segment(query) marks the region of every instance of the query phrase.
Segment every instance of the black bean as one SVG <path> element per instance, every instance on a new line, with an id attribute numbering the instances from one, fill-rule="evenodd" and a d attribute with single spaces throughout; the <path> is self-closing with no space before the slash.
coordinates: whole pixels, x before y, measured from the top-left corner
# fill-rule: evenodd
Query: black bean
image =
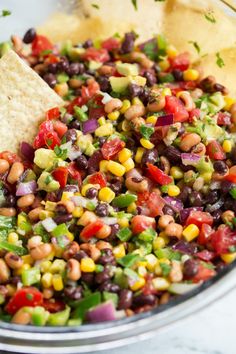
<path id="1" fill-rule="evenodd" d="M 94 284 L 94 273 L 85 272 L 87 273 L 82 272 L 81 277 L 81 281 L 85 283 L 90 286 Z"/>
<path id="2" fill-rule="evenodd" d="M 220 223 L 221 221 L 221 217 L 222 211 L 219 209 L 211 213 L 212 216 L 214 221 L 214 225 L 216 225 Z"/>
<path id="3" fill-rule="evenodd" d="M 152 86 L 156 84 L 157 83 L 157 79 L 154 73 L 149 71 L 146 71 L 143 75 L 147 80 L 147 86 L 151 87 Z"/>
<path id="4" fill-rule="evenodd" d="M 84 155 L 80 155 L 76 160 L 76 164 L 78 168 L 82 170 L 86 170 L 88 167 L 88 162 L 85 156 Z"/>
<path id="5" fill-rule="evenodd" d="M 181 70 L 175 69 L 172 71 L 172 73 L 176 81 L 183 81 L 183 72 Z"/>
<path id="6" fill-rule="evenodd" d="M 122 289 L 119 294 L 118 310 L 124 310 L 130 308 L 132 304 L 133 294 L 131 290 L 126 289 Z"/>
<path id="7" fill-rule="evenodd" d="M 117 262 L 115 262 L 115 258 L 111 250 L 109 249 L 103 249 L 102 252 L 102 254 L 97 261 L 97 263 L 104 265 L 109 264 L 113 265 Z"/>
<path id="8" fill-rule="evenodd" d="M 225 162 L 223 161 L 215 161 L 213 165 L 215 171 L 218 173 L 223 175 L 227 173 L 228 168 Z"/>
<path id="9" fill-rule="evenodd" d="M 126 146 L 127 148 L 133 151 L 135 147 L 135 142 L 133 138 L 129 137 L 127 137 Z"/>
<path id="10" fill-rule="evenodd" d="M 55 212 L 58 214 L 62 215 L 67 214 L 67 210 L 65 206 L 66 205 L 61 204 L 57 204 L 59 205 L 56 205 Z"/>
<path id="11" fill-rule="evenodd" d="M 79 300 L 81 299 L 83 295 L 82 294 L 83 291 L 82 286 L 76 286 L 78 287 L 74 286 L 68 285 L 64 288 L 64 295 L 70 299 L 73 300 Z"/>
<path id="12" fill-rule="evenodd" d="M 114 194 L 119 194 L 121 192 L 122 188 L 122 182 L 118 179 L 112 179 L 110 183 L 110 187 L 113 191 L 114 192 L 116 193 Z"/>
<path id="13" fill-rule="evenodd" d="M 188 186 L 184 186 L 181 191 L 182 192 L 178 195 L 178 199 L 179 199 L 184 203 L 186 203 L 189 197 L 192 192 L 192 189 Z"/>
<path id="14" fill-rule="evenodd" d="M 14 207 L 16 204 L 16 197 L 13 195 L 11 194 L 7 196 L 4 204 L 6 207 Z"/>
<path id="15" fill-rule="evenodd" d="M 111 272 L 109 268 L 107 266 L 103 271 L 96 274 L 95 277 L 95 281 L 97 284 L 101 284 L 107 282 L 111 277 Z"/>
<path id="16" fill-rule="evenodd" d="M 231 182 L 226 180 L 223 180 L 221 183 L 221 193 L 225 194 L 229 193 L 229 192 L 234 186 L 235 185 Z"/>
<path id="17" fill-rule="evenodd" d="M 144 306 L 146 305 L 153 306 L 156 304 L 157 300 L 156 296 L 152 294 L 147 294 L 149 295 L 140 294 L 142 295 L 134 296 L 133 299 L 133 306 L 134 308 Z"/>
<path id="18" fill-rule="evenodd" d="M 205 202 L 205 203 L 209 204 L 213 204 L 216 203 L 219 198 L 218 191 L 216 190 L 211 190 L 213 191 L 208 191 L 210 192 L 206 195 Z"/>
<path id="19" fill-rule="evenodd" d="M 175 212 L 170 206 L 166 205 L 163 207 L 163 211 L 164 215 L 169 215 L 174 217 L 175 216 Z"/>
<path id="20" fill-rule="evenodd" d="M 58 67 L 57 63 L 52 63 L 48 65 L 48 72 L 54 74 L 56 74 L 58 71 Z"/>
<path id="21" fill-rule="evenodd" d="M 69 128 L 72 129 L 80 130 L 80 122 L 79 121 L 75 119 L 76 120 L 74 120 L 69 124 Z"/>
<path id="22" fill-rule="evenodd" d="M 88 256 L 86 252 L 82 250 L 79 250 L 78 253 L 75 254 L 73 258 L 74 258 L 79 261 L 81 261 L 81 259 L 86 258 L 88 258 Z"/>
<path id="23" fill-rule="evenodd" d="M 97 78 L 97 82 L 98 82 L 100 86 L 100 90 L 104 92 L 109 92 L 111 91 L 111 87 L 110 83 L 109 78 L 108 76 L 102 75 Z"/>
<path id="24" fill-rule="evenodd" d="M 67 192 L 71 192 L 75 193 L 79 191 L 79 189 L 77 185 L 66 185 L 63 189 L 63 191 Z"/>
<path id="25" fill-rule="evenodd" d="M 47 82 L 48 85 L 52 88 L 56 85 L 57 81 L 55 75 L 51 73 L 48 73 L 44 75 L 43 78 L 45 82 Z"/>
<path id="26" fill-rule="evenodd" d="M 192 192 L 189 197 L 189 199 L 191 206 L 195 206 L 198 207 L 202 206 L 203 202 L 202 194 L 201 193 L 196 191 L 192 191 Z"/>
<path id="27" fill-rule="evenodd" d="M 67 67 L 66 73 L 70 76 L 78 75 L 83 73 L 85 69 L 84 66 L 84 64 L 80 63 L 71 63 L 68 68 Z"/>
<path id="28" fill-rule="evenodd" d="M 71 221 L 73 217 L 72 214 L 67 213 L 69 214 L 65 214 L 59 215 L 54 217 L 53 220 L 54 220 L 56 224 L 60 224 L 65 223 Z"/>
<path id="29" fill-rule="evenodd" d="M 202 90 L 206 92 L 210 93 L 214 92 L 214 88 L 213 87 L 215 83 L 213 77 L 209 76 L 210 77 L 207 77 L 200 81 L 199 85 Z"/>
<path id="30" fill-rule="evenodd" d="M 71 141 L 73 145 L 76 142 L 77 138 L 76 130 L 74 129 L 67 129 L 69 130 L 65 133 L 64 137 L 65 137 L 67 142 Z"/>
<path id="31" fill-rule="evenodd" d="M 216 91 L 218 91 L 224 93 L 226 88 L 222 84 L 216 83 L 213 85 L 213 89 Z"/>
<path id="32" fill-rule="evenodd" d="M 236 165 L 236 147 L 233 147 L 233 148 L 230 154 L 230 158 L 234 165 L 235 163 Z"/>
<path id="33" fill-rule="evenodd" d="M 128 90 L 130 98 L 132 98 L 137 97 L 141 95 L 143 91 L 143 88 L 140 86 L 136 84 L 130 84 L 128 88 Z"/>
<path id="34" fill-rule="evenodd" d="M 109 212 L 108 211 L 108 204 L 106 203 L 100 203 L 96 206 L 95 211 L 95 213 L 100 217 L 104 217 L 108 216 Z"/>
<path id="35" fill-rule="evenodd" d="M 30 28 L 24 35 L 23 40 L 24 43 L 28 44 L 32 43 L 36 36 L 36 30 L 34 28 Z"/>
<path id="36" fill-rule="evenodd" d="M 91 174 L 95 172 L 99 171 L 99 165 L 101 160 L 103 160 L 103 156 L 101 151 L 99 150 L 98 150 L 93 153 L 93 155 L 89 158 L 88 163 L 88 173 Z"/>
<path id="37" fill-rule="evenodd" d="M 146 106 L 148 102 L 150 97 L 150 89 L 148 87 L 144 87 L 141 94 L 139 96 L 140 99 Z"/>
<path id="38" fill-rule="evenodd" d="M 99 291 L 105 291 L 113 293 L 117 293 L 121 290 L 120 289 L 119 285 L 112 283 L 109 281 L 108 281 L 104 283 L 99 286 Z"/>
<path id="39" fill-rule="evenodd" d="M 184 262 L 183 269 L 183 273 L 186 279 L 190 279 L 192 278 L 198 273 L 199 265 L 197 261 L 192 259 L 188 259 L 188 260 Z"/>
<path id="40" fill-rule="evenodd" d="M 176 148 L 172 146 L 169 146 L 163 151 L 163 155 L 167 157 L 171 164 L 179 164 L 177 163 L 181 162 L 181 152 Z"/>
<path id="41" fill-rule="evenodd" d="M 117 234 L 120 229 L 120 228 L 119 224 L 115 224 L 111 225 L 111 233 L 109 237 L 113 237 L 117 235 Z"/>
<path id="42" fill-rule="evenodd" d="M 67 58 L 66 57 L 62 57 L 60 61 L 57 65 L 59 70 L 62 71 L 67 71 L 69 67 L 69 63 Z"/>
<path id="43" fill-rule="evenodd" d="M 134 46 L 134 42 L 136 38 L 135 33 L 133 32 L 128 32 L 130 33 L 126 33 L 120 49 L 121 54 L 126 54 L 132 52 Z"/>
<path id="44" fill-rule="evenodd" d="M 96 198 L 98 194 L 98 190 L 95 188 L 89 188 L 86 192 L 86 196 L 88 199 L 92 199 Z"/>
<path id="45" fill-rule="evenodd" d="M 149 149 L 151 150 L 146 150 L 143 155 L 142 157 L 141 164 L 144 168 L 147 163 L 155 164 L 157 162 L 158 158 L 158 151 L 155 149 Z"/>
<path id="46" fill-rule="evenodd" d="M 14 276 L 10 278 L 9 284 L 16 285 L 21 282 L 21 277 L 19 276 Z"/>
<path id="47" fill-rule="evenodd" d="M 93 46 L 93 41 L 90 39 L 87 40 L 83 43 L 83 47 L 86 49 Z"/>

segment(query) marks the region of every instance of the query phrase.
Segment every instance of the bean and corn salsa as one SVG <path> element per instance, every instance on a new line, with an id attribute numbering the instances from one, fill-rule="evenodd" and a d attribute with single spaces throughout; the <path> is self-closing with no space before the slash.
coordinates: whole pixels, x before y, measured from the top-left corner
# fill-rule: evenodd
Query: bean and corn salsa
<path id="1" fill-rule="evenodd" d="M 118 35 L 103 41 L 88 41 L 75 46 L 68 41 L 60 47 L 53 44 L 46 38 L 30 28 L 22 38 L 13 35 L 11 42 L 1 44 L 2 55 L 10 46 L 66 101 L 62 109 L 55 107 L 47 112 L 32 145 L 22 141 L 19 155 L 6 151 L 0 153 L 0 319 L 18 324 L 61 326 L 107 321 L 147 311 L 193 289 L 214 276 L 236 258 L 236 148 L 235 143 L 236 121 L 236 102 L 213 76 L 203 77 L 203 71 L 194 69 L 188 53 L 178 53 L 160 34 L 139 45 L 135 44 L 136 34 L 130 31 L 123 38 Z"/>

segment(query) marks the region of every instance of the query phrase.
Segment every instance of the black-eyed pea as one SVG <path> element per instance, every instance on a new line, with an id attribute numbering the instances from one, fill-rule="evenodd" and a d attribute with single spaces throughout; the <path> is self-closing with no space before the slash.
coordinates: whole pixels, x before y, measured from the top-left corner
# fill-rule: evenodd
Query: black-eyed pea
<path id="1" fill-rule="evenodd" d="M 75 259 L 71 258 L 73 259 L 69 259 L 67 263 L 67 275 L 68 279 L 73 280 L 71 281 L 76 281 L 80 279 L 81 275 L 80 263 Z"/>
<path id="2" fill-rule="evenodd" d="M 5 216 L 11 217 L 16 215 L 16 209 L 14 208 L 0 208 L 0 215 Z"/>
<path id="3" fill-rule="evenodd" d="M 10 276 L 10 270 L 8 266 L 4 260 L 2 259 L 0 259 L 0 284 L 3 284 L 7 282 Z"/>
<path id="4" fill-rule="evenodd" d="M 235 219 L 235 213 L 231 210 L 228 210 L 224 211 L 221 215 L 221 219 L 222 219 L 224 223 L 231 223 L 233 219 L 234 217 Z"/>
<path id="5" fill-rule="evenodd" d="M 99 250 L 108 249 L 112 249 L 112 245 L 108 242 L 104 241 L 101 241 L 101 240 L 97 242 L 96 245 L 97 249 Z"/>
<path id="6" fill-rule="evenodd" d="M 31 221 L 35 221 L 39 220 L 39 217 L 40 213 L 43 209 L 42 207 L 38 207 L 33 209 L 28 213 L 28 216 L 30 220 Z"/>
<path id="7" fill-rule="evenodd" d="M 201 138 L 198 134 L 194 133 L 186 133 L 182 138 L 179 146 L 182 151 L 187 152 L 191 150 L 191 148 L 195 146 L 201 142 Z"/>
<path id="8" fill-rule="evenodd" d="M 27 325 L 31 322 L 32 314 L 29 310 L 28 308 L 23 307 L 15 313 L 11 320 L 12 323 L 17 324 L 23 325 Z"/>
<path id="9" fill-rule="evenodd" d="M 182 233 L 183 229 L 182 225 L 175 223 L 170 223 L 170 225 L 169 223 L 165 229 L 165 232 L 166 236 L 171 237 L 175 237 L 179 239 L 182 237 Z"/>
<path id="10" fill-rule="evenodd" d="M 182 100 L 187 111 L 191 111 L 196 107 L 194 102 L 193 99 L 188 91 L 183 91 L 179 93 L 178 97 Z"/>
<path id="11" fill-rule="evenodd" d="M 104 224 L 100 230 L 96 233 L 96 237 L 100 239 L 104 239 L 108 237 L 111 233 L 111 227 L 108 225 Z"/>
<path id="12" fill-rule="evenodd" d="M 48 299 L 52 298 L 54 294 L 54 290 L 51 286 L 50 288 L 44 288 L 43 291 L 43 298 Z"/>
<path id="13" fill-rule="evenodd" d="M 14 162 L 12 166 L 11 167 L 10 171 L 8 175 L 7 180 L 10 184 L 13 184 L 17 182 L 23 173 L 24 171 L 24 165 L 20 162 Z"/>
<path id="14" fill-rule="evenodd" d="M 143 116 L 145 113 L 145 107 L 143 105 L 139 104 L 134 104 L 136 105 L 133 105 L 129 108 L 128 109 L 125 113 L 125 118 L 128 120 L 132 120 L 139 117 Z"/>
<path id="15" fill-rule="evenodd" d="M 5 256 L 5 260 L 8 266 L 13 269 L 17 269 L 21 268 L 22 264 L 23 266 L 23 261 L 21 257 L 12 252 L 8 252 Z"/>
<path id="16" fill-rule="evenodd" d="M 42 237 L 40 236 L 35 236 L 31 237 L 28 241 L 27 246 L 27 248 L 30 250 L 38 246 L 42 243 Z"/>
<path id="17" fill-rule="evenodd" d="M 3 159 L 0 159 L 0 174 L 2 174 L 6 172 L 10 167 L 10 165 L 7 160 Z"/>
<path id="18" fill-rule="evenodd" d="M 27 194 L 27 195 L 20 197 L 17 201 L 17 206 L 20 208 L 25 208 L 33 204 L 35 198 L 34 194 Z"/>
<path id="19" fill-rule="evenodd" d="M 174 283 L 179 282 L 181 282 L 183 278 L 183 273 L 181 267 L 181 263 L 178 261 L 173 260 L 172 263 L 171 272 L 170 270 L 169 277 L 170 281 Z"/>
<path id="20" fill-rule="evenodd" d="M 158 221 L 158 226 L 163 229 L 165 229 L 169 224 L 174 222 L 174 218 L 170 215 L 164 215 L 160 217 Z"/>
<path id="21" fill-rule="evenodd" d="M 149 112 L 158 112 L 162 110 L 163 108 L 164 110 L 165 104 L 165 96 L 163 95 L 161 95 L 152 102 L 148 103 L 147 108 Z"/>
<path id="22" fill-rule="evenodd" d="M 30 254 L 33 259 L 36 260 L 40 260 L 44 258 L 47 258 L 50 254 L 52 252 L 53 248 L 52 244 L 46 243 L 44 243 L 30 250 Z"/>
<path id="23" fill-rule="evenodd" d="M 104 109 L 107 114 L 108 114 L 116 110 L 119 110 L 122 106 L 122 102 L 121 100 L 117 98 L 114 98 L 110 100 L 110 101 L 105 104 Z"/>

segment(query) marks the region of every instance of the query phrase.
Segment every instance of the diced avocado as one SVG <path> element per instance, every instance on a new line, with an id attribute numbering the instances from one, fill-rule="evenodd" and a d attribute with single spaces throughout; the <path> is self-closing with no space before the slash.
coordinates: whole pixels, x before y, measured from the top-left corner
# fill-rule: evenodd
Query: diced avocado
<path id="1" fill-rule="evenodd" d="M 122 75 L 127 76 L 137 76 L 139 72 L 138 73 L 138 68 L 137 64 L 123 63 L 117 63 L 116 66 L 117 71 Z"/>
<path id="2" fill-rule="evenodd" d="M 200 174 L 204 179 L 207 184 L 210 181 L 212 174 L 214 170 L 212 162 L 211 163 L 210 159 L 205 159 L 205 157 L 202 157 L 196 166 L 196 168 Z"/>
<path id="3" fill-rule="evenodd" d="M 68 54 L 71 60 L 74 61 L 78 60 L 80 57 L 85 51 L 85 49 L 84 48 L 72 47 L 69 52 Z"/>
<path id="4" fill-rule="evenodd" d="M 43 169 L 47 169 L 52 167 L 53 165 L 54 160 L 56 157 L 56 156 L 53 150 L 42 148 L 41 148 L 35 151 L 34 163 L 40 168 Z"/>
<path id="5" fill-rule="evenodd" d="M 130 82 L 130 79 L 127 77 L 113 77 L 112 75 L 109 79 L 111 86 L 113 91 L 117 93 L 121 93 L 125 91 L 128 86 Z"/>
<path id="6" fill-rule="evenodd" d="M 220 93 L 222 92 L 214 92 L 209 98 L 209 105 L 213 110 L 213 111 L 217 112 L 221 110 L 225 105 L 225 103 L 224 96 Z M 213 106 L 211 104 L 212 102 Z"/>
<path id="7" fill-rule="evenodd" d="M 206 124 L 204 127 L 204 131 L 206 138 L 207 141 L 222 139 L 224 139 L 223 138 L 225 134 L 224 130 L 219 126 L 216 124 Z"/>
<path id="8" fill-rule="evenodd" d="M 66 56 L 64 55 L 69 55 L 73 47 L 72 46 L 72 41 L 70 40 L 66 40 L 68 41 L 65 41 L 62 45 L 60 52 L 61 55 Z"/>
<path id="9" fill-rule="evenodd" d="M 89 60 L 88 68 L 89 66 L 89 70 L 95 70 L 99 69 L 102 65 L 102 63 L 100 62 L 95 61 L 91 60 L 90 62 Z"/>
<path id="10" fill-rule="evenodd" d="M 70 314 L 70 307 L 67 306 L 65 309 L 65 310 L 55 313 L 51 313 L 49 316 L 47 323 L 47 325 L 56 326 L 62 326 L 66 325 L 67 322 L 69 318 Z"/>
<path id="11" fill-rule="evenodd" d="M 133 77 L 132 76 L 131 82 L 143 87 L 144 86 L 145 86 L 147 79 L 144 77 L 138 75 Z"/>
<path id="12" fill-rule="evenodd" d="M 58 190 L 60 187 L 60 183 L 53 179 L 53 178 L 49 172 L 44 171 L 40 176 L 37 182 L 39 190 L 43 190 L 47 192 L 52 192 Z"/>

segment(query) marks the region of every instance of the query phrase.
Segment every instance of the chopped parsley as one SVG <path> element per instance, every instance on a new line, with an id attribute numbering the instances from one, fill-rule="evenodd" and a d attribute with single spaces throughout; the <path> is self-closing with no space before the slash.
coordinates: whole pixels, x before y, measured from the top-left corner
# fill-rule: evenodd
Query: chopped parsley
<path id="1" fill-rule="evenodd" d="M 46 56 L 53 53 L 53 51 L 49 49 L 48 50 L 44 50 L 39 54 L 42 56 Z"/>
<path id="2" fill-rule="evenodd" d="M 63 149 L 59 146 L 56 145 L 54 149 L 54 151 L 57 157 L 63 159 L 64 161 L 67 157 L 67 153 L 68 153 L 67 149 Z"/>
<path id="3" fill-rule="evenodd" d="M 143 50 L 143 51 L 146 55 L 150 59 L 155 61 L 157 56 L 157 44 L 153 42 L 147 42 L 144 47 Z"/>
<path id="4" fill-rule="evenodd" d="M 216 64 L 219 66 L 217 67 L 223 68 L 221 67 L 225 66 L 224 60 L 222 59 L 219 52 L 217 52 L 216 55 Z"/>
<path id="5" fill-rule="evenodd" d="M 53 181 L 53 177 L 50 175 L 48 175 L 45 180 L 45 184 L 48 185 L 49 184 Z"/>
<path id="6" fill-rule="evenodd" d="M 99 5 L 94 3 L 92 4 L 91 5 L 91 6 L 97 9 L 100 9 Z"/>
<path id="7" fill-rule="evenodd" d="M 140 128 L 140 132 L 145 139 L 149 139 L 154 132 L 154 128 L 153 127 L 145 126 L 147 125 L 142 125 Z"/>
<path id="8" fill-rule="evenodd" d="M 11 11 L 7 10 L 2 10 L 1 13 L 0 17 L 5 17 L 11 15 Z"/>
<path id="9" fill-rule="evenodd" d="M 195 41 L 189 41 L 189 43 L 193 45 L 196 50 L 199 55 L 201 50 L 199 44 Z"/>
<path id="10" fill-rule="evenodd" d="M 138 7 L 137 6 L 137 0 L 131 0 L 133 6 L 136 11 L 137 11 Z"/>
<path id="11" fill-rule="evenodd" d="M 216 19 L 215 19 L 213 11 L 210 11 L 204 15 L 205 19 L 212 23 L 216 23 Z"/>

